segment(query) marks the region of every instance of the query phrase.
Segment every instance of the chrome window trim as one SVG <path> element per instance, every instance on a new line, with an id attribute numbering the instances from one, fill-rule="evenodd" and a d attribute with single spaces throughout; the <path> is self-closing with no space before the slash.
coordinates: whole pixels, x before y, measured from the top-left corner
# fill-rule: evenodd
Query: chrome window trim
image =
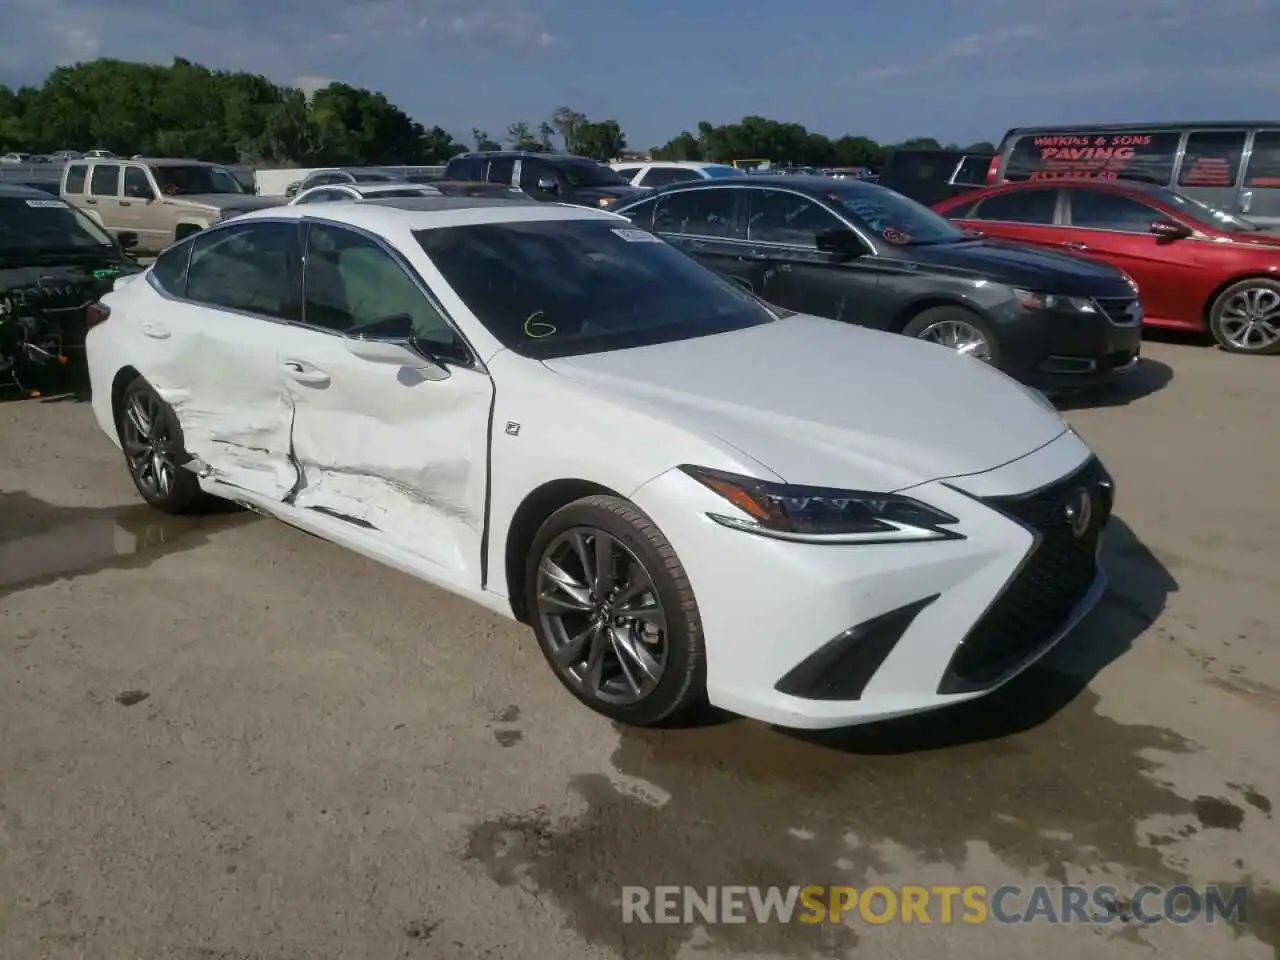
<path id="1" fill-rule="evenodd" d="M 301 327 L 309 331 L 340 337 L 346 336 L 343 332 L 306 323 L 306 263 L 310 242 L 310 225 L 318 224 L 331 228 L 346 229 L 371 241 L 392 259 L 406 274 L 412 283 L 458 338 L 472 359 L 469 365 L 450 360 L 440 362 L 463 369 L 471 370 L 488 375 L 487 369 L 480 358 L 479 353 L 417 272 L 399 250 L 379 235 L 363 228 L 344 222 L 308 215 L 298 221 L 308 229 L 303 238 L 300 281 L 301 302 L 300 307 L 302 319 L 298 321 L 286 321 L 292 326 Z"/>
<path id="2" fill-rule="evenodd" d="M 658 204 L 671 197 L 691 193 L 717 191 L 729 192 L 750 190 L 771 191 L 790 194 L 815 205 L 829 213 L 858 236 L 871 252 L 871 256 L 879 256 L 881 252 L 863 231 L 845 216 L 820 199 L 790 187 L 759 184 L 748 184 L 726 183 L 722 180 L 713 184 L 709 178 L 702 181 L 688 181 L 699 185 L 691 187 L 684 187 L 661 195 L 655 199 Z M 769 244 L 789 249 L 816 252 L 816 248 L 800 247 L 796 245 L 782 244 L 776 241 L 752 241 L 749 237 L 749 221 L 742 224 L 743 237 L 724 237 L 700 234 L 684 234 L 666 231 L 665 235 L 706 241 Z M 654 233 L 663 234 L 656 227 L 656 208 Z M 636 202 L 637 207 L 645 201 Z"/>

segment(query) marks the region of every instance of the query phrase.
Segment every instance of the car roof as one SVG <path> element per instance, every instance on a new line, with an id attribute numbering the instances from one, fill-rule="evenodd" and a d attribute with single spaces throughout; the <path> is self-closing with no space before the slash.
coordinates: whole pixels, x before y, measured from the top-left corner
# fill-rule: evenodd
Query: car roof
<path id="1" fill-rule="evenodd" d="M 651 161 L 637 160 L 635 161 L 618 161 L 608 165 L 612 167 L 646 166 L 650 167 L 667 168 L 700 169 L 707 167 L 730 167 L 730 164 L 707 161 L 675 161 L 655 160 Z"/>
<path id="2" fill-rule="evenodd" d="M 426 196 L 422 197 L 336 201 L 319 205 L 296 205 L 269 207 L 239 215 L 230 222 L 237 223 L 260 219 L 323 219 L 347 224 L 377 233 L 404 230 L 416 230 L 491 223 L 579 220 L 620 221 L 629 222 L 619 215 L 593 208 L 539 201 L 527 198 L 502 199 L 469 197 Z"/>
<path id="3" fill-rule="evenodd" d="M 50 199 L 51 194 L 34 187 L 18 184 L 7 184 L 0 181 L 0 197 L 35 199 Z"/>
<path id="4" fill-rule="evenodd" d="M 1114 179 L 1105 179 L 1085 177 L 1056 177 L 1051 179 L 1017 181 L 988 186 L 972 192 L 992 192 L 1012 189 L 1074 187 L 1092 187 L 1116 191 L 1155 194 L 1171 190 L 1167 185 L 1137 180 L 1120 178 Z M 957 199 L 962 198 L 969 194 L 960 194 Z"/>
<path id="5" fill-rule="evenodd" d="M 834 181 L 831 177 L 813 174 L 798 174 L 785 176 L 749 174 L 740 177 L 682 182 L 661 187 L 646 195 L 692 189 L 729 189 L 752 186 L 809 191 L 819 193 L 838 189 L 843 191 L 854 190 L 876 191 L 886 189 L 876 185 L 855 180 Z"/>

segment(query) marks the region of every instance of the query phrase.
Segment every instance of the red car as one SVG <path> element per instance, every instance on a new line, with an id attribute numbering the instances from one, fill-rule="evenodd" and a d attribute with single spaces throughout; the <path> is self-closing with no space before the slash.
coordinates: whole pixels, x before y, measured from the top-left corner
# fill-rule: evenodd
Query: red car
<path id="1" fill-rule="evenodd" d="M 965 227 L 992 236 L 1070 252 L 1109 263 L 1127 273 L 1137 284 L 1147 326 L 1210 332 L 1224 350 L 1241 353 L 1280 354 L 1280 235 L 1169 189 L 1132 181 L 1087 180 L 1024 181 L 974 191 L 937 203 L 933 209 Z"/>

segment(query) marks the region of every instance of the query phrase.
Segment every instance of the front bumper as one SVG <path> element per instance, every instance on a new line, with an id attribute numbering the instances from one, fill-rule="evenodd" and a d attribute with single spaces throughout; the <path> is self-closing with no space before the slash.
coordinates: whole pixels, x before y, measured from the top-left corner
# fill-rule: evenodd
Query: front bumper
<path id="1" fill-rule="evenodd" d="M 1063 536 L 1061 498 L 1098 478 L 1077 472 L 1097 462 L 1076 435 L 1067 433 L 1040 450 L 1000 469 L 970 478 L 924 484 L 910 493 L 958 517 L 965 540 L 889 545 L 816 545 L 781 542 L 726 528 L 704 517 L 707 511 L 724 511 L 724 502 L 676 470 L 645 484 L 632 498 L 664 530 L 689 575 L 700 611 L 706 644 L 708 695 L 715 706 L 781 726 L 814 729 L 847 726 L 934 709 L 983 695 L 1007 681 L 1049 650 L 1099 599 L 1106 581 L 1096 561 L 1096 544 L 1111 510 L 1098 496 L 1087 537 Z M 983 502 L 989 497 L 1018 497 L 1021 501 Z"/>
<path id="2" fill-rule="evenodd" d="M 1061 310 L 1029 310 L 1012 306 L 1004 318 L 997 318 L 996 330 L 1001 368 L 1022 382 L 1041 389 L 1056 390 L 1092 387 L 1110 382 L 1135 368 L 1141 358 L 1141 321 L 1116 323 L 1102 309 L 1095 313 Z"/>

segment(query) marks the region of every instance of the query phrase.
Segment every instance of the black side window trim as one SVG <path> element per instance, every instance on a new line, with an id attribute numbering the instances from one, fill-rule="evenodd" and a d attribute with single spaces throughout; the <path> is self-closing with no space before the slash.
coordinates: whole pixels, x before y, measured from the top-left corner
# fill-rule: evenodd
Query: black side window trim
<path id="1" fill-rule="evenodd" d="M 186 286 L 189 271 L 191 252 L 197 234 L 194 234 L 162 252 L 153 262 L 151 267 L 147 272 L 147 280 L 156 291 L 169 298 L 174 299 L 185 300 Z M 181 275 L 182 279 L 182 291 L 169 290 L 155 275 L 155 267 L 166 257 L 176 253 L 180 249 L 184 251 L 179 261 L 182 265 Z"/>

